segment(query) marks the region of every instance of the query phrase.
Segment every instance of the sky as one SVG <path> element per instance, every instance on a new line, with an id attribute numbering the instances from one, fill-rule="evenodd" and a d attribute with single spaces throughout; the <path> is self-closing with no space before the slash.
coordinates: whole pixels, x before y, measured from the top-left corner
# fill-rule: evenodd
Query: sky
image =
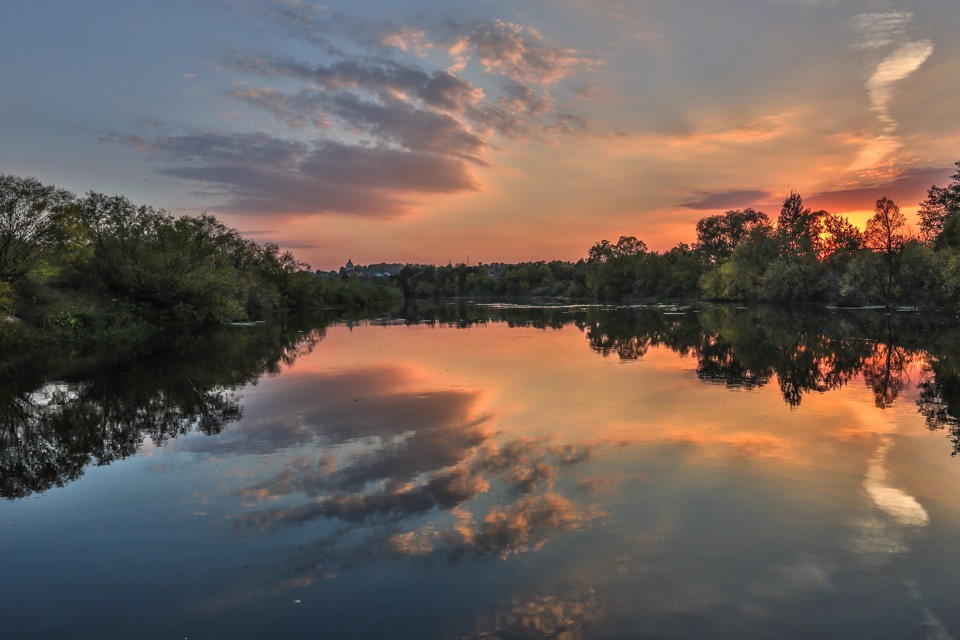
<path id="1" fill-rule="evenodd" d="M 334 269 L 346 263 L 404 262 L 437 264 L 580 259 L 596 241 L 632 234 L 658 252 L 694 239 L 698 219 L 730 209 L 754 207 L 775 218 L 785 195 L 797 190 L 808 205 L 864 223 L 880 196 L 892 197 L 910 218 L 932 184 L 946 185 L 960 156 L 960 6 L 956 0 L 538 0 L 357 0 L 317 3 L 307 0 L 9 0 L 0 27 L 0 173 L 27 176 L 77 192 L 120 194 L 178 215 L 208 212 L 257 241 L 277 243 L 317 268 Z"/>

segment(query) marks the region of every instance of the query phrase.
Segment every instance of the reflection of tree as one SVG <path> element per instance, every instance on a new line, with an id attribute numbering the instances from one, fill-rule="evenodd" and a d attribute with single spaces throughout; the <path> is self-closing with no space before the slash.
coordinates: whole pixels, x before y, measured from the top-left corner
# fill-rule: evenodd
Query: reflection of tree
<path id="1" fill-rule="evenodd" d="M 856 339 L 849 327 L 830 317 L 818 316 L 775 307 L 760 307 L 749 309 L 717 306 L 668 315 L 657 309 L 629 310 L 589 314 L 583 324 L 590 347 L 605 357 L 615 354 L 622 359 L 636 359 L 643 356 L 651 346 L 662 345 L 682 354 L 693 354 L 697 359 L 697 377 L 707 382 L 723 384 L 732 388 L 753 388 L 763 386 L 775 375 L 784 400 L 791 406 L 799 405 L 804 394 L 813 391 L 822 392 L 842 386 L 858 373 L 871 348 L 867 341 Z"/>
<path id="2" fill-rule="evenodd" d="M 542 329 L 559 329 L 583 314 L 584 305 L 565 305 L 555 304 L 541 305 L 512 302 L 508 303 L 492 303 L 476 304 L 460 298 L 451 300 L 445 299 L 408 299 L 400 315 L 404 322 L 411 324 L 436 324 L 459 327 L 466 327 L 485 324 L 489 322 L 502 322 L 511 327 L 532 327 Z"/>
<path id="3" fill-rule="evenodd" d="M 960 452 L 960 421 L 957 417 L 960 400 L 960 380 L 955 377 L 946 380 L 941 377 L 932 375 L 918 385 L 920 389 L 920 394 L 917 400 L 918 409 L 925 419 L 927 426 L 930 430 L 946 430 L 953 447 L 952 455 L 957 456 Z"/>
<path id="4" fill-rule="evenodd" d="M 920 412 L 924 417 L 928 428 L 932 430 L 945 430 L 953 448 L 952 455 L 957 456 L 960 452 L 960 368 L 960 353 L 958 349 L 960 342 L 955 329 L 947 335 L 939 337 L 928 358 L 928 365 L 923 372 L 922 381 L 917 385 L 921 392 L 916 402 Z"/>
<path id="5" fill-rule="evenodd" d="M 635 360 L 643 357 L 651 346 L 665 345 L 683 354 L 693 347 L 699 339 L 699 329 L 695 314 L 691 311 L 664 313 L 664 309 L 656 308 L 631 309 L 591 310 L 577 321 L 578 326 L 584 331 L 591 348 L 604 357 L 615 355 L 622 360 Z"/>
<path id="6" fill-rule="evenodd" d="M 592 311 L 577 320 L 593 350 L 604 356 L 632 360 L 644 356 L 652 346 L 665 346 L 681 354 L 697 357 L 697 377 L 706 382 L 747 389 L 764 386 L 774 375 L 785 402 L 794 407 L 801 404 L 804 394 L 838 389 L 860 375 L 874 396 L 874 404 L 880 409 L 891 406 L 907 386 L 909 368 L 926 359 L 930 364 L 919 387 L 918 407 L 930 429 L 946 429 L 956 454 L 960 454 L 960 366 L 960 336 L 952 324 L 908 314 L 818 312 L 780 307 L 741 308 L 726 306 L 711 306 L 673 316 L 654 308 Z"/>
<path id="7" fill-rule="evenodd" d="M 822 392 L 840 388 L 848 382 L 857 374 L 870 347 L 868 343 L 839 337 L 829 337 L 813 332 L 804 331 L 795 335 L 793 343 L 782 345 L 778 352 L 778 360 L 774 368 L 779 382 L 779 387 L 785 401 L 791 406 L 799 406 L 804 393 L 811 391 Z"/>
<path id="8" fill-rule="evenodd" d="M 732 388 L 752 388 L 762 386 L 769 380 L 771 372 L 767 369 L 753 369 L 738 357 L 732 345 L 719 335 L 704 335 L 703 342 L 696 351 L 698 359 L 697 377 L 707 382 L 720 383 Z"/>
<path id="9" fill-rule="evenodd" d="M 956 450 L 960 453 L 960 430 L 956 425 L 960 411 L 960 374 L 954 374 L 954 362 L 960 362 L 960 336 L 950 321 L 928 316 L 765 306 L 745 308 L 720 305 L 695 307 L 653 306 L 630 308 L 506 306 L 478 313 L 476 308 L 462 303 L 459 325 L 505 319 L 513 326 L 554 326 L 573 321 L 584 333 L 591 348 L 600 355 L 629 361 L 643 358 L 652 347 L 662 346 L 697 359 L 696 376 L 703 381 L 746 390 L 763 386 L 774 377 L 785 402 L 792 407 L 800 405 L 805 394 L 839 389 L 861 374 L 872 392 L 877 408 L 889 407 L 899 396 L 907 383 L 908 368 L 926 358 L 931 364 L 917 402 L 931 429 L 948 429 Z M 434 312 L 434 321 L 451 322 L 450 318 Z M 455 314 L 455 308 L 447 306 L 446 315 Z"/>
<path id="10" fill-rule="evenodd" d="M 299 334 L 277 327 L 247 328 L 227 328 L 214 334 L 156 343 L 150 351 L 136 350 L 119 358 L 111 353 L 94 353 L 82 358 L 64 359 L 57 354 L 27 354 L 0 370 L 0 493 L 5 498 L 21 497 L 75 480 L 89 464 L 104 465 L 134 454 L 147 437 L 157 445 L 192 430 L 214 435 L 241 416 L 238 388 L 290 360 L 321 337 L 320 333 Z"/>
<path id="11" fill-rule="evenodd" d="M 597 326 L 587 326 L 587 336 L 592 348 L 605 357 L 615 353 L 622 360 L 635 360 L 643 357 L 648 351 L 650 344 L 649 340 L 644 336 L 618 336 L 601 332 Z"/>
<path id="12" fill-rule="evenodd" d="M 866 383 L 873 393 L 875 406 L 882 409 L 891 406 L 904 388 L 906 381 L 906 369 L 909 364 L 916 361 L 915 355 L 910 353 L 901 346 L 888 343 L 877 345 L 863 365 L 862 374 Z"/>

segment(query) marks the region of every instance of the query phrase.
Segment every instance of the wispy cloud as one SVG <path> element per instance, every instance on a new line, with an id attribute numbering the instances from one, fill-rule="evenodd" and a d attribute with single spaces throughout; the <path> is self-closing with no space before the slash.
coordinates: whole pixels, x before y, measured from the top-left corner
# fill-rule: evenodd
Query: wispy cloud
<path id="1" fill-rule="evenodd" d="M 860 39 L 852 46 L 859 49 L 873 50 L 896 45 L 904 40 L 908 35 L 908 27 L 915 17 L 913 12 L 903 11 L 896 11 L 883 13 L 865 13 L 856 15 L 853 20 L 853 26 Z"/>
<path id="2" fill-rule="evenodd" d="M 899 47 L 891 54 L 882 60 L 869 80 L 866 85 L 868 92 L 871 106 L 885 126 L 891 130 L 897 126 L 890 112 L 890 103 L 893 96 L 892 85 L 897 82 L 906 78 L 918 69 L 933 52 L 934 48 L 932 41 L 927 40 L 908 43 Z"/>
<path id="3" fill-rule="evenodd" d="M 893 174 L 897 152 L 903 144 L 896 132 L 898 124 L 890 107 L 894 97 L 894 85 L 915 73 L 934 52 L 934 43 L 928 39 L 910 40 L 909 28 L 914 18 L 913 12 L 895 12 L 860 14 L 854 20 L 853 25 L 860 38 L 853 47 L 869 51 L 885 52 L 893 49 L 880 60 L 865 85 L 871 110 L 875 113 L 881 125 L 879 133 L 865 142 L 851 168 L 862 175 L 877 177 L 889 177 Z"/>

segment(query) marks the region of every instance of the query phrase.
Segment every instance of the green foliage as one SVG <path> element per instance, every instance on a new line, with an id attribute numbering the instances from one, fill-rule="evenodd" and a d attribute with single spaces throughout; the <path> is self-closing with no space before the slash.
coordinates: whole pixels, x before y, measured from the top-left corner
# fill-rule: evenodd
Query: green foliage
<path id="1" fill-rule="evenodd" d="M 28 324 L 52 339 L 82 340 L 152 324 L 206 325 L 271 316 L 279 312 L 339 304 L 358 306 L 399 297 L 389 285 L 363 284 L 331 288 L 291 254 L 271 244 L 261 245 L 246 239 L 210 215 L 175 217 L 162 210 L 133 204 L 128 198 L 91 192 L 78 200 L 70 193 L 40 184 L 36 179 L 0 176 L 0 313 L 15 313 Z M 28 329 L 25 339 L 35 339 L 38 334 Z"/>
<path id="2" fill-rule="evenodd" d="M 769 227 L 759 226 L 753 229 L 747 238 L 740 243 L 734 251 L 729 260 L 722 263 L 716 276 L 709 276 L 701 280 L 705 295 L 713 299 L 726 300 L 763 300 L 763 278 L 768 267 L 779 256 L 779 244 Z"/>
<path id="3" fill-rule="evenodd" d="M 647 250 L 646 244 L 632 236 L 621 236 L 616 245 L 604 240 L 592 246 L 588 253 L 586 282 L 589 289 L 599 299 L 616 299 L 632 294 L 636 286 L 636 279 Z"/>
<path id="4" fill-rule="evenodd" d="M 877 304 L 884 300 L 883 279 L 883 266 L 880 257 L 872 251 L 862 251 L 854 256 L 847 266 L 842 278 L 839 291 L 841 304 L 851 305 Z"/>
<path id="5" fill-rule="evenodd" d="M 940 268 L 943 263 L 938 261 L 932 248 L 916 240 L 910 240 L 902 246 L 898 276 L 895 284 L 894 299 L 901 303 L 919 307 L 932 308 L 945 301 L 942 296 L 946 292 L 945 285 L 946 280 Z"/>
<path id="6" fill-rule="evenodd" d="M 698 254 L 686 244 L 680 243 L 662 255 L 662 261 L 666 264 L 666 268 L 660 280 L 656 294 L 660 297 L 669 299 L 694 297 L 697 293 L 699 279 L 705 267 Z"/>
<path id="7" fill-rule="evenodd" d="M 764 213 L 749 208 L 742 210 L 730 210 L 721 215 L 716 215 L 701 219 L 696 226 L 697 242 L 694 249 L 710 264 L 715 265 L 729 258 L 740 243 L 749 236 L 751 232 L 758 228 L 771 226 L 769 219 Z"/>
<path id="8" fill-rule="evenodd" d="M 765 300 L 779 302 L 810 302 L 820 299 L 825 289 L 825 285 L 822 279 L 823 273 L 823 268 L 819 262 L 815 260 L 780 257 L 774 261 L 763 275 L 762 282 L 762 295 Z"/>
<path id="9" fill-rule="evenodd" d="M 960 249 L 960 215 L 951 215 L 946 218 L 941 227 L 939 234 L 935 237 L 934 246 L 937 250 L 944 249 L 951 249 L 955 250 Z"/>
<path id="10" fill-rule="evenodd" d="M 14 290 L 10 283 L 6 282 L 0 281 L 0 321 L 5 322 L 7 317 L 14 312 Z"/>
<path id="11" fill-rule="evenodd" d="M 586 264 L 582 261 L 576 264 L 560 261 L 505 264 L 467 266 L 462 264 L 439 267 L 431 265 L 405 265 L 391 280 L 406 298 L 444 296 L 567 296 L 574 297 L 584 295 L 584 284 L 586 276 Z"/>
<path id="12" fill-rule="evenodd" d="M 69 218 L 72 212 L 73 195 L 66 191 L 45 185 L 32 178 L 23 178 L 7 175 L 0 175 L 0 281 L 12 283 L 22 280 L 45 261 L 55 256 L 68 243 Z"/>
<path id="13" fill-rule="evenodd" d="M 960 307 L 960 251 L 952 250 L 935 251 L 933 258 L 936 270 L 943 281 L 938 295 L 938 303 L 954 308 Z"/>
<path id="14" fill-rule="evenodd" d="M 904 217 L 896 203 L 885 196 L 876 201 L 875 211 L 862 233 L 845 218 L 822 211 L 812 212 L 804 206 L 800 194 L 792 192 L 783 203 L 775 233 L 767 226 L 756 226 L 729 254 L 699 276 L 699 288 L 704 297 L 717 300 L 766 301 L 786 303 L 815 303 L 830 302 L 845 305 L 905 305 L 927 307 L 958 304 L 960 300 L 960 277 L 956 276 L 958 263 L 955 253 L 960 246 L 960 217 L 949 218 L 933 246 L 920 243 L 911 237 Z M 698 232 L 716 228 L 723 216 L 713 216 L 698 223 Z M 717 257 L 704 255 L 708 265 Z"/>
<path id="15" fill-rule="evenodd" d="M 919 216 L 922 240 L 929 242 L 938 239 L 949 220 L 957 217 L 956 213 L 960 212 L 960 160 L 954 164 L 958 170 L 951 177 L 951 182 L 945 187 L 931 186 L 925 200 L 920 203 Z"/>
<path id="16" fill-rule="evenodd" d="M 229 251 L 236 248 L 240 234 L 208 215 L 174 218 L 163 211 L 144 206 L 138 207 L 122 196 L 108 197 L 93 192 L 79 202 L 80 213 L 94 249 L 88 267 L 112 294 L 125 297 L 154 310 L 163 318 L 183 323 L 216 324 L 246 317 L 242 296 L 245 280 L 237 272 Z"/>
<path id="17" fill-rule="evenodd" d="M 823 217 L 828 214 L 823 211 L 813 212 L 808 208 L 804 208 L 802 198 L 799 193 L 792 191 L 783 202 L 777 222 L 777 234 L 782 244 L 781 254 L 791 258 L 808 258 L 820 254 L 822 250 L 821 236 L 823 232 Z"/>

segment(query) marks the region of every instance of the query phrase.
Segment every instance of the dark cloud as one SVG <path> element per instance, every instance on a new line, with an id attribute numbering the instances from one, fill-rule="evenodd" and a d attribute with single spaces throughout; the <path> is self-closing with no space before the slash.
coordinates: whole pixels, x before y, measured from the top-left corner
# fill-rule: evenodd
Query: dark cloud
<path id="1" fill-rule="evenodd" d="M 824 192 L 815 194 L 805 200 L 806 205 L 816 209 L 823 209 L 840 211 L 847 210 L 872 210 L 877 199 L 885 196 L 891 198 L 901 206 L 911 207 L 916 205 L 924 199 L 930 186 L 947 184 L 955 168 L 927 168 L 907 171 L 900 177 L 892 181 L 871 187 Z"/>
<path id="2" fill-rule="evenodd" d="M 354 90 L 374 93 L 387 101 L 401 94 L 415 97 L 431 108 L 458 113 L 482 100 L 482 91 L 444 70 L 440 70 L 429 73 L 416 66 L 387 59 L 376 59 L 344 60 L 328 65 L 313 65 L 288 59 L 261 57 L 232 53 L 225 58 L 224 63 L 227 68 L 244 73 L 272 77 L 284 77 L 308 82 L 328 91 Z"/>
<path id="3" fill-rule="evenodd" d="M 262 134 L 197 133 L 181 136 L 136 137 L 110 136 L 109 141 L 128 143 L 147 150 L 164 163 L 163 174 L 213 185 L 227 200 L 226 209 L 239 213 L 334 213 L 384 217 L 398 216 L 408 211 L 416 195 L 426 193 L 457 193 L 477 189 L 466 161 L 461 158 L 424 151 L 398 149 L 381 146 L 362 146 L 322 140 L 310 144 L 290 141 Z"/>
<path id="4" fill-rule="evenodd" d="M 367 189 L 372 188 L 401 193 L 408 192 L 452 193 L 473 190 L 476 186 L 463 163 L 459 160 L 426 152 L 410 151 L 381 147 L 364 147 L 325 141 L 316 144 L 300 165 L 301 172 L 316 181 Z"/>
<path id="5" fill-rule="evenodd" d="M 687 208 L 698 210 L 726 210 L 750 207 L 755 207 L 761 203 L 769 202 L 773 195 L 768 192 L 755 190 L 734 190 L 736 191 L 708 192 L 698 192 L 695 199 L 686 202 L 681 205 Z"/>
<path id="6" fill-rule="evenodd" d="M 834 212 L 872 209 L 877 199 L 887 196 L 902 206 L 914 206 L 924 199 L 930 186 L 934 184 L 941 185 L 947 183 L 954 168 L 928 168 L 907 171 L 897 179 L 868 187 L 821 192 L 810 195 L 804 194 L 804 204 L 814 209 L 822 209 Z M 725 210 L 749 207 L 778 210 L 780 203 L 777 196 L 769 192 L 754 190 L 739 190 L 741 191 L 698 192 L 695 198 L 681 205 L 685 207 L 698 210 Z"/>
<path id="7" fill-rule="evenodd" d="M 479 189 L 473 171 L 488 164 L 485 158 L 497 133 L 518 141 L 549 135 L 575 135 L 589 128 L 585 119 L 560 107 L 545 88 L 594 63 L 575 50 L 550 46 L 538 32 L 525 26 L 502 22 L 448 22 L 427 27 L 354 19 L 295 3 L 272 3 L 266 12 L 271 24 L 319 47 L 319 62 L 236 50 L 224 54 L 220 70 L 245 77 L 254 76 L 277 86 L 243 86 L 227 93 L 239 104 L 264 111 L 284 127 L 285 134 L 265 133 L 258 115 L 257 132 L 242 131 L 244 112 L 233 114 L 232 133 L 214 128 L 182 132 L 162 123 L 145 124 L 154 135 L 108 135 L 102 140 L 134 144 L 162 163 L 161 173 L 207 185 L 198 191 L 224 199 L 223 210 L 239 213 L 343 214 L 379 217 L 402 217 L 427 195 L 464 193 Z M 483 90 L 457 74 L 474 60 L 495 82 Z M 443 69 L 436 59 L 416 56 L 430 50 L 450 56 L 451 65 Z"/>
<path id="8" fill-rule="evenodd" d="M 463 468 L 454 468 L 433 474 L 425 484 L 377 492 L 365 493 L 341 492 L 324 499 L 291 508 L 265 510 L 248 515 L 237 521 L 241 527 L 268 528 L 281 525 L 298 524 L 322 518 L 332 518 L 353 524 L 382 525 L 428 512 L 436 507 L 449 510 L 475 497 L 489 486 L 482 476 L 474 474 Z M 290 480 L 278 476 L 279 481 Z"/>
<path id="9" fill-rule="evenodd" d="M 343 121 L 362 128 L 376 138 L 389 140 L 408 149 L 460 155 L 477 160 L 487 147 L 486 142 L 476 135 L 465 130 L 463 124 L 447 114 L 418 110 L 405 103 L 376 104 L 358 99 L 355 95 L 342 93 L 324 100 L 327 111 Z"/>
<path id="10" fill-rule="evenodd" d="M 524 140 L 540 138 L 547 134 L 555 133 L 572 135 L 584 132 L 588 129 L 589 123 L 585 118 L 572 114 L 559 111 L 556 102 L 548 93 L 514 81 L 503 82 L 502 95 L 495 101 L 486 101 L 470 109 L 466 116 L 481 130 L 502 135 L 513 140 Z"/>

